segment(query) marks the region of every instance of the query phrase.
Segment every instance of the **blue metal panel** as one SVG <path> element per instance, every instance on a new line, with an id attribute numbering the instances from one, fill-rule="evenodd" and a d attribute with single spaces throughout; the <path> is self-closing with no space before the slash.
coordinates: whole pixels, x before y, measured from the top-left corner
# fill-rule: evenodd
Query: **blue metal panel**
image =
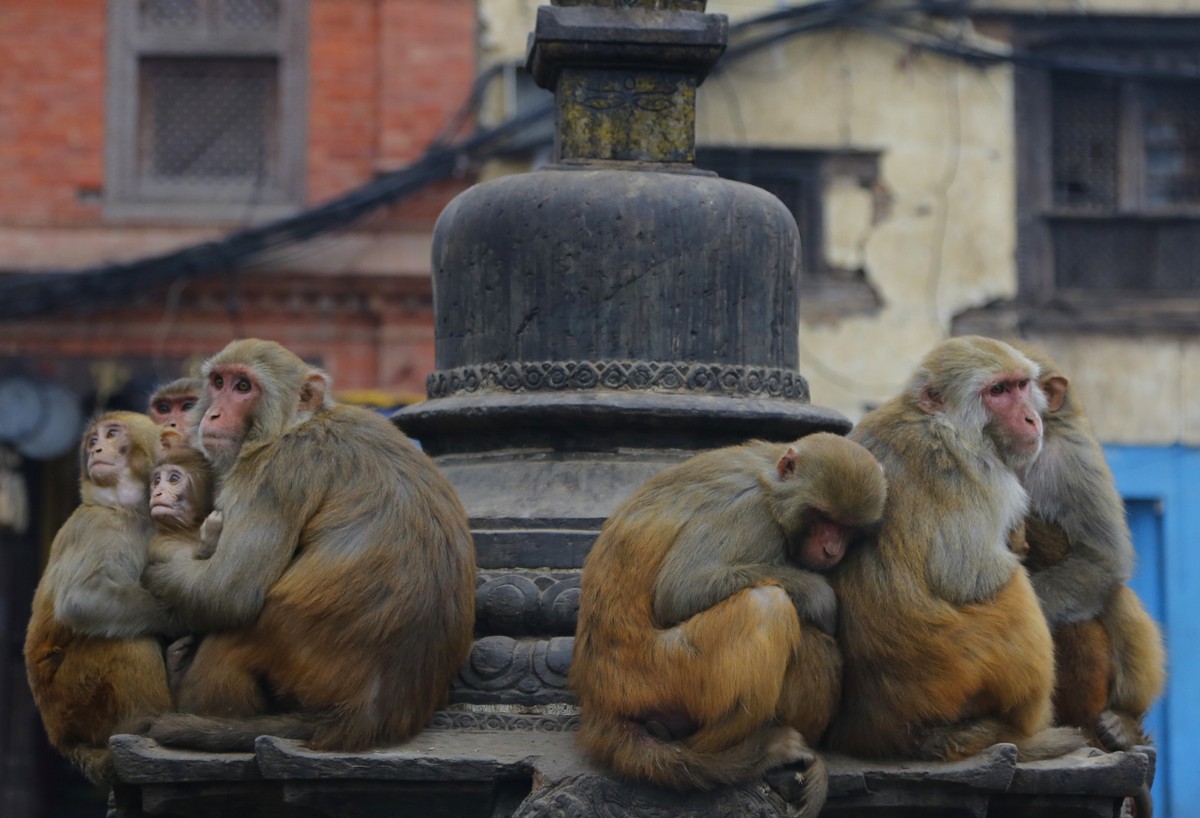
<path id="1" fill-rule="evenodd" d="M 1126 500 L 1140 564 L 1132 584 L 1164 630 L 1168 654 L 1169 677 L 1166 696 L 1151 714 L 1159 751 L 1159 772 L 1155 787 L 1157 815 L 1167 818 L 1189 818 L 1200 814 L 1200 777 L 1189 774 L 1189 760 L 1200 758 L 1200 662 L 1200 550 L 1193 541 L 1200 530 L 1200 450 L 1179 446 L 1157 448 L 1106 446 L 1106 452 L 1120 492 Z"/>

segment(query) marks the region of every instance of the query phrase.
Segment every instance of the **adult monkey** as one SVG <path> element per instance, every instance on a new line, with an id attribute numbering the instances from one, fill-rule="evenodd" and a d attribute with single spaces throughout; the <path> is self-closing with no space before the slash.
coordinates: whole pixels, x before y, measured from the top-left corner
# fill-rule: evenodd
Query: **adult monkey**
<path id="1" fill-rule="evenodd" d="M 190 439 L 192 430 L 189 414 L 198 402 L 204 390 L 204 380 L 197 378 L 181 378 L 158 387 L 148 402 L 148 413 L 151 419 L 160 426 L 177 430 L 183 437 L 186 443 Z"/>
<path id="2" fill-rule="evenodd" d="M 1165 680 L 1165 655 L 1160 631 L 1127 583 L 1133 573 L 1134 551 L 1122 501 L 1100 446 L 1063 370 L 1044 351 L 1020 341 L 1013 344 L 1041 367 L 1040 383 L 1049 400 L 1043 413 L 1046 448 L 1022 476 L 1032 504 L 1025 526 L 1029 550 L 1025 563 L 1055 641 L 1058 675 L 1053 704 L 1059 722 L 1084 729 L 1094 744 L 1110 751 L 1123 750 L 1148 741 L 1140 723 L 1162 690 Z"/>
<path id="3" fill-rule="evenodd" d="M 420 729 L 441 703 L 471 644 L 474 612 L 475 557 L 466 515 L 450 484 L 409 440 L 381 416 L 359 408 L 334 405 L 329 395 L 329 377 L 274 342 L 251 339 L 232 342 L 203 366 L 208 388 L 196 410 L 198 441 L 220 480 L 216 503 L 224 518 L 216 552 L 207 561 L 180 557 L 146 569 L 146 584 L 173 604 L 193 631 L 206 634 L 180 683 L 178 705 L 187 715 L 165 716 L 149 733 L 163 743 L 215 750 L 250 749 L 257 734 L 304 738 L 315 749 L 355 750 L 408 737 Z"/>
<path id="4" fill-rule="evenodd" d="M 52 544 L 48 564 L 35 593 L 24 649 L 29 684 L 51 743 L 95 783 L 107 783 L 111 777 L 107 745 L 109 736 L 129 722 L 169 710 L 170 702 L 163 659 L 157 635 L 178 632 L 166 608 L 139 584 L 152 529 L 147 500 L 147 481 L 158 450 L 160 429 L 147 417 L 131 412 L 109 412 L 99 417 L 85 430 L 80 449 L 81 503 L 58 532 Z"/>
<path id="5" fill-rule="evenodd" d="M 580 742 L 592 754 L 625 775 L 676 788 L 706 788 L 747 779 L 790 761 L 811 760 L 803 814 L 815 814 L 824 802 L 825 770 L 807 746 L 818 742 L 837 706 L 842 663 L 834 639 L 837 603 L 826 580 L 817 573 L 836 564 L 860 529 L 879 520 L 886 491 L 881 469 L 865 449 L 838 436 L 822 432 L 789 444 L 758 442 L 702 453 L 657 474 L 620 506 L 606 522 L 584 565 L 578 626 L 570 680 L 581 704 Z"/>
<path id="6" fill-rule="evenodd" d="M 882 523 L 875 540 L 851 552 L 830 577 L 842 605 L 838 638 L 846 662 L 842 705 L 830 729 L 828 743 L 833 748 L 861 755 L 951 760 L 965 757 L 1000 741 L 1016 743 L 1021 760 L 1056 756 L 1084 744 L 1074 728 L 1050 728 L 1054 669 L 1052 641 L 1028 577 L 1009 545 L 1009 536 L 1025 515 L 1028 499 L 1014 472 L 1030 464 L 1041 450 L 1044 396 L 1037 384 L 1038 366 L 1007 344 L 980 337 L 958 337 L 939 344 L 924 359 L 902 393 L 865 416 L 850 435 L 881 461 L 890 487 Z"/>

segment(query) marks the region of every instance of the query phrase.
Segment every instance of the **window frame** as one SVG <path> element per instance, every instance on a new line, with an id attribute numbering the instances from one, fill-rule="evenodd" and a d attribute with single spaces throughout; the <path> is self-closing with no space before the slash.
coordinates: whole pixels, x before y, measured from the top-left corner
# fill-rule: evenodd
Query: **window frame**
<path id="1" fill-rule="evenodd" d="M 1053 68 L 1029 63 L 1014 66 L 1014 115 L 1016 174 L 1017 265 L 1019 322 L 1026 328 L 1117 331 L 1200 331 L 1200 292 L 1143 292 L 1133 289 L 1087 289 L 1058 287 L 1055 276 L 1052 222 L 1056 219 L 1165 222 L 1182 219 L 1200 224 L 1200 206 L 1150 207 L 1145 204 L 1140 171 L 1145 166 L 1141 153 L 1143 135 L 1140 122 L 1141 87 L 1147 80 L 1118 80 L 1117 202 L 1112 212 L 1054 203 L 1053 110 Z M 1130 45 L 1143 43 L 1148 50 L 1164 43 L 1200 46 L 1200 18 L 1174 19 L 1121 18 L 1089 16 L 1086 20 L 1033 18 L 1012 20 L 1012 44 L 1017 51 L 1053 55 L 1056 48 L 1084 42 Z"/>
<path id="2" fill-rule="evenodd" d="M 308 0 L 280 0 L 280 24 L 275 31 L 218 31 L 190 29 L 143 31 L 138 28 L 138 0 L 109 0 L 106 104 L 104 218 L 113 221 L 252 221 L 288 215 L 304 204 L 307 136 Z M 139 173 L 140 63 L 143 58 L 269 58 L 277 60 L 279 152 L 275 183 L 256 188 L 252 196 L 244 197 L 215 185 L 211 190 L 144 181 Z M 202 10 L 208 10 L 220 0 L 202 0 Z"/>
<path id="3" fill-rule="evenodd" d="M 864 270 L 846 270 L 830 265 L 825 252 L 825 217 L 826 195 L 834 178 L 855 178 L 863 188 L 874 189 L 879 179 L 880 151 L 837 149 L 831 150 L 719 144 L 698 144 L 695 153 L 696 167 L 709 170 L 718 165 L 710 160 L 718 157 L 756 171 L 775 172 L 779 175 L 797 179 L 806 189 L 803 224 L 796 220 L 801 239 L 799 295 L 801 319 L 810 323 L 838 319 L 851 315 L 873 314 L 882 307 L 882 300 L 868 281 Z M 728 176 L 718 168 L 719 176 L 736 181 L 746 181 L 733 174 Z M 786 173 L 778 174 L 780 168 L 788 169 Z"/>

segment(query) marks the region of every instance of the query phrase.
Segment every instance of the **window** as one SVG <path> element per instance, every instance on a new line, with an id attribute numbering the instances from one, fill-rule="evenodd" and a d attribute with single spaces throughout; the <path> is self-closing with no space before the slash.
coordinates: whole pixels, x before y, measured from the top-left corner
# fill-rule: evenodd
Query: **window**
<path id="1" fill-rule="evenodd" d="M 108 131 L 106 214 L 115 217 L 228 218 L 231 205 L 241 205 L 236 217 L 272 216 L 303 202 L 304 82 L 306 67 L 306 6 L 302 0 L 113 0 L 110 4 Z"/>
<path id="2" fill-rule="evenodd" d="M 869 191 L 877 190 L 878 158 L 875 153 L 846 151 L 813 151 L 754 148 L 697 147 L 695 161 L 698 167 L 718 173 L 721 177 L 754 185 L 774 194 L 794 214 L 801 238 L 801 313 L 807 320 L 876 310 L 882 303 L 867 281 L 864 271 L 839 268 L 828 262 L 825 245 L 824 197 L 834 179 L 846 178 Z"/>
<path id="3" fill-rule="evenodd" d="M 1200 24 L 1182 20 L 1168 25 L 1125 21 L 1118 24 L 1092 19 L 1083 25 L 1031 23 L 1024 35 L 1028 47 L 1047 57 L 1045 67 L 1019 69 L 1017 87 L 1019 262 L 1023 301 L 1034 304 L 1052 301 L 1155 301 L 1200 296 L 1200 80 Z M 1067 69 L 1084 62 L 1114 65 L 1112 76 Z"/>

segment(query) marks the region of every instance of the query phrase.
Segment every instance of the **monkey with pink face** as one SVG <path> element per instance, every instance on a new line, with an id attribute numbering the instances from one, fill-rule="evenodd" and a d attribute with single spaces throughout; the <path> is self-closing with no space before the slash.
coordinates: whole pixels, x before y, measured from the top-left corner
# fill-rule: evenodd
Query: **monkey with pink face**
<path id="1" fill-rule="evenodd" d="M 999 742 L 1015 743 L 1021 760 L 1052 757 L 1084 745 L 1078 730 L 1051 727 L 1054 659 L 1052 639 L 1030 580 L 1009 543 L 1027 513 L 1028 499 L 1017 474 L 1041 452 L 1046 399 L 1038 385 L 1039 365 L 1006 343 L 980 337 L 958 337 L 939 344 L 926 356 L 902 393 L 865 416 L 850 435 L 882 463 L 889 487 L 881 525 L 863 547 L 851 551 L 830 576 L 842 607 L 837 638 L 846 662 L 842 703 L 826 739 L 832 748 L 859 755 L 955 760 Z"/>

